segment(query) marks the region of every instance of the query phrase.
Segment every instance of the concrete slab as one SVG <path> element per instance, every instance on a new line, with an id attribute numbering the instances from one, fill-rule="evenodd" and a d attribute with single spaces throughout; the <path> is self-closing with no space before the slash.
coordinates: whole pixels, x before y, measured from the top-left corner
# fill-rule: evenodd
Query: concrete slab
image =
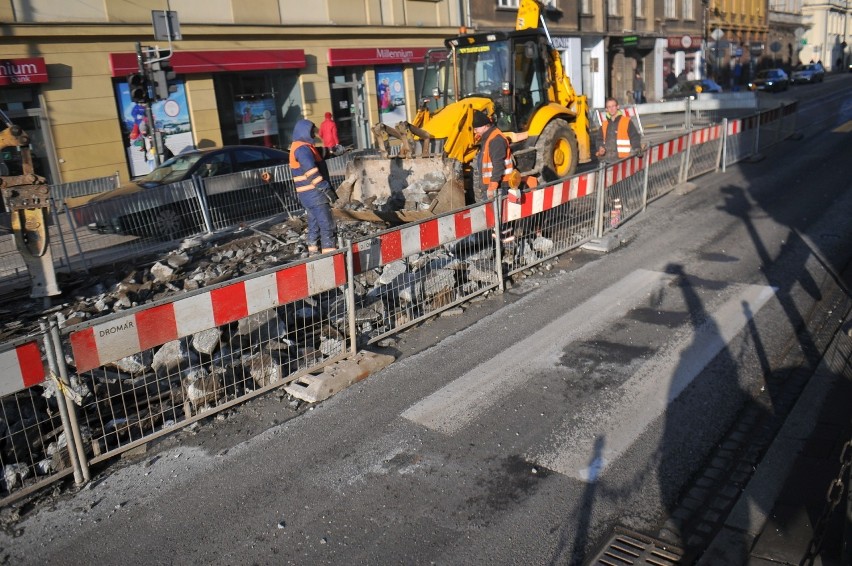
<path id="1" fill-rule="evenodd" d="M 295 397 L 311 403 L 319 402 L 352 385 L 365 379 L 370 375 L 389 365 L 395 360 L 394 356 L 364 351 L 360 351 L 355 356 L 340 361 L 325 368 L 323 372 L 317 375 L 305 375 L 294 381 L 285 387 L 285 391 Z"/>
<path id="2" fill-rule="evenodd" d="M 606 235 L 601 238 L 591 240 L 587 243 L 582 245 L 581 248 L 590 251 L 605 253 L 607 253 L 618 247 L 621 243 L 620 239 L 612 235 Z"/>

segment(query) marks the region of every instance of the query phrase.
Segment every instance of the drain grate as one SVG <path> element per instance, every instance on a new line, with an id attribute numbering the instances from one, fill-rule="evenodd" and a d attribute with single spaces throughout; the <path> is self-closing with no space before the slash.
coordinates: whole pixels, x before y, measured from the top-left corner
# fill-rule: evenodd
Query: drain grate
<path id="1" fill-rule="evenodd" d="M 589 562 L 587 566 L 629 566 L 636 565 L 659 566 L 667 566 L 680 565 L 683 554 L 683 551 L 664 542 L 624 529 L 619 529 L 605 545 L 603 549 L 593 560 Z"/>

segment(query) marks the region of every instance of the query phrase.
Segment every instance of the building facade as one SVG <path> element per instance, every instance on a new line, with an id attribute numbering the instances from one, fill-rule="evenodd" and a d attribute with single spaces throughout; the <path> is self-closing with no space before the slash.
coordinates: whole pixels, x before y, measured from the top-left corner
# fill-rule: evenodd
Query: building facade
<path id="1" fill-rule="evenodd" d="M 803 0 L 802 10 L 807 28 L 801 39 L 800 62 L 805 63 L 812 61 L 822 61 L 827 71 L 845 71 L 852 60 L 848 44 L 852 39 L 852 27 L 850 27 L 850 2 L 846 0 Z"/>
<path id="2" fill-rule="evenodd" d="M 710 39 L 707 50 L 708 60 L 712 69 L 712 74 L 723 87 L 736 89 L 744 88 L 749 78 L 754 76 L 761 59 L 772 55 L 767 45 L 769 34 L 769 5 L 767 0 L 709 0 L 708 9 L 708 30 L 707 35 Z"/>
<path id="3" fill-rule="evenodd" d="M 445 37 L 457 34 L 462 20 L 462 1 L 447 0 L 253 0 L 250 10 L 238 0 L 157 0 L 146 3 L 106 0 L 95 3 L 69 3 L 62 0 L 6 0 L 0 4 L 4 33 L 0 39 L 0 108 L 31 135 L 36 171 L 56 184 L 118 173 L 125 180 L 149 170 L 137 140 L 146 128 L 143 107 L 131 101 L 127 77 L 138 70 L 137 41 L 146 57 L 168 55 L 169 41 L 154 41 L 151 11 L 171 10 L 177 13 L 181 38 L 171 43 L 175 93 L 153 105 L 155 124 L 172 152 L 237 143 L 288 148 L 293 124 L 303 116 L 319 124 L 326 112 L 333 112 L 343 144 L 358 148 L 370 146 L 369 126 L 379 121 L 391 122 L 412 118 L 416 109 L 418 70 L 428 49 L 441 46 Z M 14 173 L 14 151 L 6 149 L 4 155 Z"/>

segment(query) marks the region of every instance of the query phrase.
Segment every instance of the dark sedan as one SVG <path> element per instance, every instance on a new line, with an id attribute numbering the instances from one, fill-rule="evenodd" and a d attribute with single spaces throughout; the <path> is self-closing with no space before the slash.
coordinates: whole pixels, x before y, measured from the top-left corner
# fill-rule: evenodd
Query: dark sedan
<path id="1" fill-rule="evenodd" d="M 793 84 L 800 84 L 820 82 L 824 80 L 825 71 L 822 65 L 818 63 L 804 65 L 792 73 L 791 78 Z"/>
<path id="2" fill-rule="evenodd" d="M 781 69 L 766 69 L 758 72 L 755 78 L 748 85 L 751 90 L 758 90 L 770 92 L 775 92 L 784 91 L 788 89 L 790 85 L 790 80 L 787 74 Z"/>
<path id="3" fill-rule="evenodd" d="M 67 199 L 66 206 L 71 210 L 77 224 L 97 231 L 145 236 L 155 236 L 166 239 L 179 237 L 195 230 L 204 219 L 192 184 L 183 182 L 195 177 L 206 178 L 257 170 L 260 178 L 263 169 L 289 164 L 288 152 L 257 146 L 227 146 L 222 148 L 186 151 L 168 160 L 150 173 L 116 189 L 94 195 Z M 232 175 L 229 182 L 205 183 L 205 199 L 210 211 L 237 210 L 240 206 L 254 203 L 259 197 L 251 192 L 259 185 L 247 172 L 242 175 Z M 283 190 L 280 182 L 269 183 L 277 193 Z"/>
<path id="4" fill-rule="evenodd" d="M 723 91 L 722 87 L 710 79 L 702 79 L 698 80 L 685 81 L 677 84 L 667 91 L 663 99 L 665 101 L 677 100 L 686 98 L 695 99 L 699 93 L 719 93 Z"/>

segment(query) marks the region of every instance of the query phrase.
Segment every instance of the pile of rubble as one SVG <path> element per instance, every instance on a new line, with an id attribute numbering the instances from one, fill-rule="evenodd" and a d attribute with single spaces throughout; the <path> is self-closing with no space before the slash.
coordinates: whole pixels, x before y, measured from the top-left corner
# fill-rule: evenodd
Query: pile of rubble
<path id="1" fill-rule="evenodd" d="M 80 406 L 81 427 L 87 452 L 96 456 L 192 416 L 207 407 L 215 407 L 285 379 L 292 374 L 345 352 L 350 338 L 345 293 L 338 289 L 250 316 L 226 326 L 209 329 L 79 375 L 71 374 L 72 393 Z M 73 291 L 74 300 L 53 309 L 63 327 L 301 259 L 306 252 L 301 219 L 292 219 L 261 232 L 251 231 L 242 237 L 215 244 L 192 238 L 147 268 L 97 275 L 97 281 L 87 280 Z M 491 234 L 481 234 L 364 272 L 354 278 L 356 335 L 364 341 L 384 335 L 494 286 L 497 279 L 495 251 Z M 12 489 L 28 476 L 46 474 L 68 467 L 66 444 L 56 410 L 56 390 L 49 380 L 43 388 L 32 388 L 4 400 L 4 419 L 0 421 L 0 438 L 8 436 L 13 440 L 0 447 L 2 462 L 36 461 L 37 465 L 11 464 L 4 466 L 5 488 Z M 505 260 L 531 262 L 551 252 L 555 243 L 539 234 L 507 245 Z M 378 226 L 367 223 L 346 223 L 339 226 L 344 238 L 355 240 L 374 234 Z M 11 329 L 27 328 L 22 316 Z M 67 363 L 73 368 L 73 359 L 67 354 Z M 31 323 L 44 313 L 29 317 Z"/>

